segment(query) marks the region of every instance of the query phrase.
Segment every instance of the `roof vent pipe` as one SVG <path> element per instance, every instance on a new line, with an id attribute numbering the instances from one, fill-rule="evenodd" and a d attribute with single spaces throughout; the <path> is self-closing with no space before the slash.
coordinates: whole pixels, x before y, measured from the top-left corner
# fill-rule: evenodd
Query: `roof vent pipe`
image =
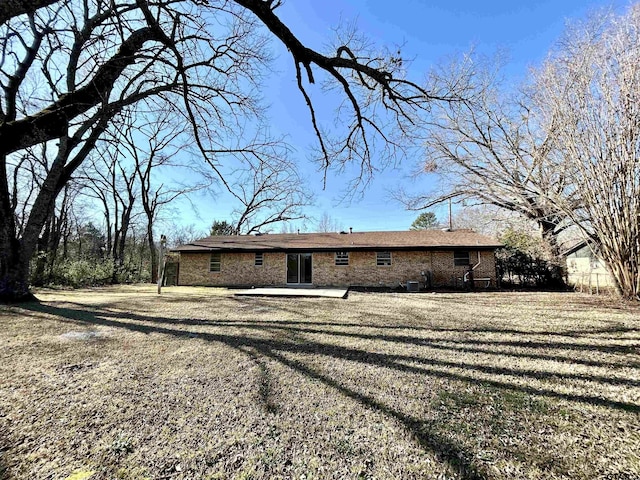
<path id="1" fill-rule="evenodd" d="M 353 228 L 351 227 L 349 227 L 349 233 L 352 234 L 353 232 Z"/>

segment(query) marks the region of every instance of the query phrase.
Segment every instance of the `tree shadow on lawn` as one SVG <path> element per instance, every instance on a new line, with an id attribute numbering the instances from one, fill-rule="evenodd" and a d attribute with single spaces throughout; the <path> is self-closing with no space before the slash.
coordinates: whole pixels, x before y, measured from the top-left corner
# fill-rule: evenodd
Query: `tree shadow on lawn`
<path id="1" fill-rule="evenodd" d="M 6 417 L 0 419 L 0 480 L 9 479 L 8 468 L 8 463 L 7 452 L 9 449 L 9 437 L 7 429 L 3 422 L 7 421 Z"/>
<path id="2" fill-rule="evenodd" d="M 218 321 L 191 319 L 152 318 L 124 312 L 101 311 L 100 316 L 110 318 L 178 325 L 224 327 L 242 328 L 273 333 L 284 332 L 289 340 L 307 342 L 300 334 L 319 334 L 331 336 L 380 341 L 425 347 L 431 349 L 523 358 L 534 360 L 548 360 L 599 367 L 640 367 L 640 363 L 628 362 L 623 365 L 609 362 L 581 360 L 568 356 L 499 351 L 490 351 L 491 346 L 504 346 L 513 348 L 574 350 L 614 354 L 634 354 L 638 347 L 627 345 L 595 345 L 555 342 L 507 341 L 465 339 L 442 339 L 397 335 L 371 334 L 359 332 L 350 332 L 313 328 L 302 328 L 303 322 L 273 321 Z M 604 384 L 640 387 L 640 381 L 632 379 L 589 374 L 549 372 L 467 364 L 413 356 L 384 354 L 384 360 L 420 363 L 451 368 L 462 368 L 492 375 L 503 375 L 527 377 L 540 380 L 549 379 L 583 380 Z M 313 351 L 296 353 L 325 353 L 331 351 L 332 344 L 315 343 L 320 349 L 312 347 Z M 354 357 L 347 352 L 337 352 L 333 357 L 340 358 L 344 355 Z M 315 322 L 305 322 L 309 326 L 315 326 Z M 367 355 L 378 357 L 377 353 L 367 353 Z M 332 324 L 337 328 L 342 324 Z M 348 358 L 353 361 L 359 358 Z M 295 323 L 295 327 L 288 324 Z"/>
<path id="3" fill-rule="evenodd" d="M 418 337 L 341 332 L 333 330 L 296 328 L 279 324 L 288 322 L 212 321 L 169 318 L 103 310 L 89 311 L 78 305 L 78 310 L 38 304 L 31 304 L 33 310 L 54 315 L 85 324 L 90 323 L 148 333 L 161 333 L 183 337 L 197 338 L 224 343 L 236 348 L 243 345 L 263 346 L 271 350 L 303 354 L 316 354 L 396 369 L 407 372 L 431 375 L 517 390 L 534 395 L 542 395 L 615 408 L 628 411 L 640 411 L 640 405 L 588 395 L 569 394 L 546 389 L 517 385 L 506 382 L 478 378 L 428 367 L 437 366 L 475 371 L 492 375 L 504 375 L 537 379 L 554 379 L 583 380 L 612 385 L 640 386 L 640 382 L 633 379 L 605 376 L 516 369 L 464 363 L 460 360 L 455 362 L 415 356 L 394 354 L 384 354 L 302 339 L 299 334 L 313 333 L 331 336 L 343 336 L 365 340 L 375 340 L 440 349 L 462 350 L 474 353 L 495 354 L 499 356 L 511 356 L 512 352 L 493 352 L 482 349 L 459 347 L 449 347 L 441 343 L 505 346 L 521 348 L 553 348 L 567 350 L 582 350 L 606 353 L 634 353 L 639 349 L 633 346 L 619 345 L 609 346 L 551 342 L 501 341 L 466 339 L 429 339 Z M 287 341 L 253 337 L 190 331 L 157 326 L 153 324 L 201 326 L 246 328 L 261 332 L 283 331 L 287 333 Z M 540 359 L 554 359 L 554 356 L 519 353 L 518 356 Z M 124 319 L 147 324 L 120 322 Z M 420 366 L 408 365 L 404 362 L 424 364 Z M 596 366 L 608 366 L 600 362 L 594 362 Z M 561 356 L 561 360 L 566 361 L 567 357 Z M 342 324 L 332 324 L 338 328 Z"/>
<path id="4" fill-rule="evenodd" d="M 616 409 L 636 413 L 640 412 L 640 405 L 596 396 L 556 391 L 550 388 L 538 388 L 498 379 L 477 378 L 470 374 L 476 372 L 504 377 L 509 376 L 527 379 L 565 378 L 637 386 L 638 381 L 597 376 L 535 371 L 469 364 L 462 361 L 450 361 L 406 355 L 383 353 L 310 340 L 299 336 L 304 333 L 318 333 L 359 338 L 363 340 L 380 340 L 429 347 L 434 341 L 404 335 L 399 337 L 318 329 L 307 329 L 280 324 L 236 321 L 204 322 L 115 312 L 99 309 L 89 310 L 80 306 L 76 308 L 63 308 L 44 304 L 32 303 L 21 306 L 27 310 L 56 316 L 65 321 L 80 325 L 99 325 L 148 334 L 154 333 L 183 338 L 187 337 L 224 344 L 245 354 L 259 366 L 258 394 L 266 409 L 273 412 L 277 407 L 271 399 L 271 380 L 264 359 L 271 359 L 309 378 L 317 380 L 369 408 L 401 422 L 423 448 L 434 453 L 458 472 L 461 478 L 470 480 L 486 478 L 478 468 L 479 463 L 472 452 L 442 435 L 427 420 L 408 415 L 387 405 L 373 397 L 356 390 L 298 360 L 292 360 L 283 354 L 296 354 L 325 356 L 398 371 L 492 387 L 505 391 L 511 391 Z M 179 328 L 186 325 L 249 328 L 258 333 L 272 334 L 284 331 L 289 334 L 286 339 L 194 331 Z M 572 348 L 573 344 L 555 343 L 548 344 L 536 343 L 533 347 L 558 348 Z M 488 342 L 497 345 L 505 344 L 516 347 L 531 348 L 531 342 Z M 461 344 L 486 342 L 464 339 L 454 341 Z M 575 348 L 587 348 L 582 344 L 576 344 Z M 336 327 L 344 327 L 344 324 L 331 324 Z M 596 351 L 602 346 L 594 345 Z M 621 353 L 615 347 L 614 353 Z"/>
<path id="5" fill-rule="evenodd" d="M 6 453 L 2 450 L 0 448 L 0 480 L 7 480 L 9 479 L 8 472 L 7 474 L 8 469 L 7 465 L 5 462 L 5 457 Z"/>
<path id="6" fill-rule="evenodd" d="M 313 322 L 314 325 L 323 326 L 358 327 L 375 328 L 383 330 L 405 330 L 460 333 L 493 333 L 517 335 L 537 335 L 549 337 L 562 337 L 581 338 L 587 335 L 600 335 L 599 339 L 608 340 L 620 339 L 617 337 L 602 337 L 601 335 L 606 333 L 617 334 L 633 333 L 638 335 L 632 339 L 640 342 L 640 327 L 628 327 L 612 320 L 612 326 L 600 329 L 568 330 L 563 331 L 537 330 L 526 330 L 484 326 L 480 327 L 469 325 L 454 328 L 450 327 L 442 327 L 437 325 L 421 326 L 414 324 L 387 325 L 383 324 L 372 324 L 365 319 L 362 323 L 322 322 Z M 304 315 L 304 310 L 284 306 L 269 299 L 253 299 L 252 303 L 232 297 L 237 302 L 244 307 L 265 308 L 274 309 L 297 315 Z M 427 315 L 416 318 L 420 322 L 429 322 L 431 318 Z M 304 325 L 308 323 L 304 321 L 287 321 L 288 324 L 299 324 Z M 393 314 L 388 314 L 389 318 L 397 319 Z M 640 314 L 640 307 L 634 307 L 636 311 Z M 607 309 L 613 309 L 617 307 L 608 305 Z"/>
<path id="7" fill-rule="evenodd" d="M 411 345 L 439 350 L 472 353 L 537 360 L 552 361 L 596 367 L 615 368 L 640 368 L 640 354 L 638 363 L 627 358 L 619 363 L 602 360 L 593 360 L 577 358 L 574 352 L 578 352 L 631 355 L 640 353 L 640 346 L 635 344 L 623 345 L 604 345 L 591 343 L 559 342 L 546 342 L 527 340 L 462 339 L 358 332 L 348 332 L 317 327 L 384 329 L 376 325 L 306 321 L 276 320 L 215 320 L 191 318 L 174 318 L 152 317 L 101 308 L 100 315 L 106 317 L 164 324 L 196 326 L 227 327 L 250 329 L 258 331 L 285 332 L 290 339 L 296 339 L 296 334 L 318 334 L 365 340 L 372 340 Z M 565 373 L 556 373 L 548 374 L 544 372 L 516 370 L 491 367 L 469 367 L 489 374 L 524 375 L 539 379 L 554 377 L 558 378 L 586 380 L 615 385 L 640 386 L 640 381 L 625 378 Z M 474 333 L 500 333 L 519 337 L 534 336 L 548 336 L 549 332 L 531 332 L 508 329 L 445 329 L 424 327 L 414 329 L 418 331 Z M 566 351 L 566 355 L 507 351 L 503 350 L 491 350 L 492 347 L 501 347 L 534 350 L 547 350 Z M 570 335 L 574 339 L 580 339 L 584 341 L 603 340 L 602 336 L 595 338 L 591 334 L 610 332 L 600 329 L 592 331 L 586 330 L 582 336 Z M 459 366 L 458 363 L 439 362 L 430 358 L 429 363 L 445 366 Z M 81 304 L 66 302 L 81 309 L 86 308 Z M 640 331 L 629 328 L 623 332 Z M 409 330 L 413 328 L 407 326 L 402 328 Z M 399 356 L 399 360 L 407 360 Z M 415 357 L 408 360 L 416 361 Z"/>
<path id="8" fill-rule="evenodd" d="M 194 321 L 186 319 L 178 324 L 203 325 L 218 327 L 231 327 L 261 330 L 282 331 L 345 337 L 363 340 L 373 340 L 427 347 L 433 349 L 514 357 L 536 360 L 544 360 L 598 367 L 617 368 L 640 367 L 640 362 L 627 361 L 623 363 L 579 359 L 574 356 L 528 353 L 499 350 L 492 351 L 490 347 L 501 347 L 525 349 L 552 349 L 571 352 L 581 351 L 610 354 L 634 354 L 640 351 L 636 345 L 599 345 L 579 343 L 522 341 L 499 341 L 487 339 L 460 339 L 399 335 L 373 334 L 358 332 L 348 332 L 318 328 L 312 328 L 321 325 L 343 328 L 344 324 L 317 323 L 312 321 L 304 322 L 274 321 Z M 640 386 L 640 382 L 633 380 L 591 375 L 587 378 L 579 374 L 553 374 L 557 377 L 590 380 L 603 383 L 622 384 L 633 386 Z M 493 374 L 513 374 L 509 369 L 481 370 Z M 533 378 L 545 378 L 545 375 L 539 372 L 531 372 Z M 124 317 L 134 320 L 142 320 L 133 316 L 116 314 L 115 317 Z M 441 363 L 445 366 L 453 366 L 458 364 Z M 526 332 L 518 332 L 519 336 L 525 336 Z M 517 371 L 518 375 L 525 372 Z M 379 327 L 371 326 L 374 330 Z"/>
<path id="9" fill-rule="evenodd" d="M 638 362 L 627 360 L 618 363 L 602 360 L 592 360 L 576 358 L 574 351 L 583 351 L 613 354 L 632 354 L 638 351 L 638 347 L 627 345 L 591 345 L 568 343 L 558 343 L 523 341 L 506 341 L 441 338 L 434 337 L 356 333 L 318 328 L 313 328 L 317 326 L 349 327 L 349 324 L 344 324 L 308 321 L 304 322 L 294 321 L 272 321 L 268 320 L 250 321 L 238 320 L 210 321 L 188 320 L 178 322 L 190 325 L 205 325 L 217 327 L 229 327 L 275 331 L 279 330 L 290 331 L 294 330 L 300 333 L 329 335 L 367 340 L 378 340 L 395 343 L 409 344 L 439 350 L 472 353 L 537 360 L 553 361 L 588 366 L 618 369 L 631 367 L 640 368 L 640 357 Z M 596 380 L 605 383 L 640 386 L 640 381 L 599 376 L 589 376 L 556 374 L 564 378 Z M 490 349 L 493 347 L 500 347 L 530 349 L 553 349 L 569 352 L 565 355 L 542 354 Z M 460 332 L 473 333 L 479 330 L 456 330 Z M 369 326 L 370 330 L 378 330 L 378 326 Z M 524 336 L 528 333 L 521 331 L 517 335 Z M 540 335 L 529 331 L 528 335 Z M 129 318 L 127 314 L 117 316 Z M 491 330 L 496 334 L 500 330 Z M 359 329 L 365 325 L 357 325 Z M 431 329 L 436 332 L 441 330 Z"/>

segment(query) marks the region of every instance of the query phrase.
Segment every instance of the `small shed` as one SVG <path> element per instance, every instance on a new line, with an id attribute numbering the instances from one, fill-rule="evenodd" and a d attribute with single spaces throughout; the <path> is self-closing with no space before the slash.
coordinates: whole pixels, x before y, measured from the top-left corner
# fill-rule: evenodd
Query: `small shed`
<path id="1" fill-rule="evenodd" d="M 566 260 L 567 282 L 579 291 L 598 292 L 602 289 L 609 289 L 615 287 L 615 282 L 607 268 L 605 263 L 597 254 L 589 243 L 585 241 L 580 241 L 562 254 Z"/>

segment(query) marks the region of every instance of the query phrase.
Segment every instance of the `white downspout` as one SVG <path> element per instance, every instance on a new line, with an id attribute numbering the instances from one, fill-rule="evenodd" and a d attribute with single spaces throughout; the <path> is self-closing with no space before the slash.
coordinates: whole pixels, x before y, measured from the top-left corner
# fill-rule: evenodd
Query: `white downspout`
<path id="1" fill-rule="evenodd" d="M 481 257 L 479 249 L 477 252 L 478 261 L 471 269 L 473 272 L 481 263 Z M 468 281 L 469 272 L 465 272 L 463 277 L 463 281 L 466 282 Z"/>
<path id="2" fill-rule="evenodd" d="M 479 249 L 477 252 L 478 261 L 477 264 L 475 264 L 472 268 L 472 270 L 475 270 L 481 263 L 481 255 Z"/>

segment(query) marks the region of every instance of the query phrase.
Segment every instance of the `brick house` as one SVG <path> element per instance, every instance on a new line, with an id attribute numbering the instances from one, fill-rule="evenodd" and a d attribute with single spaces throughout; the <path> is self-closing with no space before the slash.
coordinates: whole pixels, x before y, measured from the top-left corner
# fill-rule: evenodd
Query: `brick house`
<path id="1" fill-rule="evenodd" d="M 415 231 L 381 232 L 273 234 L 246 236 L 210 236 L 174 249 L 180 255 L 178 285 L 194 285 L 240 287 L 261 286 L 341 286 L 395 287 L 416 281 L 423 287 L 461 287 L 471 268 L 475 286 L 496 286 L 495 249 L 501 246 L 497 241 L 469 230 L 420 230 Z"/>

